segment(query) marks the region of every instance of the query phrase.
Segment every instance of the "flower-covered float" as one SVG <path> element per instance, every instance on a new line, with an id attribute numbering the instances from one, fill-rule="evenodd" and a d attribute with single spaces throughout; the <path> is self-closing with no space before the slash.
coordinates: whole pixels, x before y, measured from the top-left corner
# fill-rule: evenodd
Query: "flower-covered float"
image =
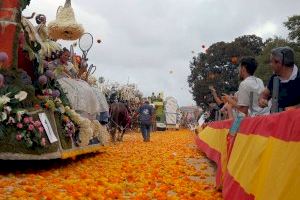
<path id="1" fill-rule="evenodd" d="M 45 15 L 40 14 L 35 17 L 38 26 L 34 26 L 30 21 L 31 17 L 22 16 L 22 10 L 31 2 L 27 0 L 0 0 L 0 7 L 0 159 L 9 160 L 23 160 L 68 158 L 83 154 L 101 151 L 108 142 L 109 138 L 106 127 L 98 120 L 100 113 L 108 113 L 108 106 L 104 96 L 94 82 L 87 64 L 86 55 L 81 58 L 72 51 L 61 47 L 56 41 L 60 39 L 78 40 L 83 34 L 83 29 L 81 25 L 77 24 L 70 0 L 66 0 L 65 6 L 59 8 L 59 12 L 55 23 L 51 23 L 51 27 L 47 27 Z M 62 17 L 65 10 L 69 11 L 68 17 L 62 21 Z"/>

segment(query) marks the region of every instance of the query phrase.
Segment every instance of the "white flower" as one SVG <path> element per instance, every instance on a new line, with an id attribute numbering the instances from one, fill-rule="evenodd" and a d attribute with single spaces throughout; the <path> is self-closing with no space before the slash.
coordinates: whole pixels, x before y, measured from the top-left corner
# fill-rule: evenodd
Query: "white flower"
<path id="1" fill-rule="evenodd" d="M 23 110 L 18 110 L 16 114 L 16 118 L 19 123 L 21 121 L 22 117 L 25 113 L 27 111 Z"/>
<path id="2" fill-rule="evenodd" d="M 9 117 L 7 124 L 15 124 L 16 122 L 14 118 L 13 117 Z"/>
<path id="3" fill-rule="evenodd" d="M 12 110 L 13 109 L 9 106 L 5 106 L 4 109 L 4 110 L 7 114 L 11 114 L 10 113 Z"/>
<path id="4" fill-rule="evenodd" d="M 23 91 L 20 91 L 19 93 L 14 96 L 16 100 L 17 99 L 18 101 L 22 101 L 26 99 L 27 97 L 27 92 Z"/>
<path id="5" fill-rule="evenodd" d="M 0 122 L 2 122 L 6 120 L 7 118 L 7 114 L 4 112 L 0 112 Z"/>
<path id="6" fill-rule="evenodd" d="M 0 107 L 7 104 L 9 101 L 10 103 L 10 98 L 6 96 L 9 94 L 7 94 L 0 97 Z"/>

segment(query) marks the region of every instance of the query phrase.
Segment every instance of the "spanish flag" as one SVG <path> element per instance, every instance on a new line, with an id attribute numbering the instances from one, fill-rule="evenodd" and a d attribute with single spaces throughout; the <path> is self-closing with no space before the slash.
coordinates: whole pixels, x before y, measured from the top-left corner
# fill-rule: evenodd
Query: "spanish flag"
<path id="1" fill-rule="evenodd" d="M 216 176 L 216 187 L 222 187 L 223 196 L 225 200 L 249 200 L 253 199 L 262 200 L 296 200 L 300 199 L 300 109 L 297 109 L 267 116 L 249 117 L 244 119 L 241 123 L 236 135 L 228 134 L 233 122 L 229 120 L 216 122 L 210 124 L 196 136 L 196 144 L 208 157 L 216 163 L 218 168 Z"/>

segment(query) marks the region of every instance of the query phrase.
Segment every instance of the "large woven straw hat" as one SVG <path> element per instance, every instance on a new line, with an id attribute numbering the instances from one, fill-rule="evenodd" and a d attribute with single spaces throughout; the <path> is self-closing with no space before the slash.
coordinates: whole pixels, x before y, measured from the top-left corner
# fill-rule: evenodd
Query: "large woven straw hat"
<path id="1" fill-rule="evenodd" d="M 64 7 L 60 6 L 57 11 L 56 18 L 57 19 L 53 21 L 48 24 L 48 29 L 50 38 L 56 40 L 60 39 L 67 40 L 76 40 L 80 38 L 84 32 L 84 30 L 81 24 L 78 24 L 75 18 L 74 10 L 71 6 L 71 0 L 66 0 Z"/>

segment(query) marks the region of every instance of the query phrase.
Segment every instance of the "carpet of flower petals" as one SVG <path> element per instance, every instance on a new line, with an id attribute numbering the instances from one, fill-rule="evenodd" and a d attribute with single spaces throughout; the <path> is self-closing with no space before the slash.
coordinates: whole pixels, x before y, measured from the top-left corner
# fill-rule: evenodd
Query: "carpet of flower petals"
<path id="1" fill-rule="evenodd" d="M 59 163 L 45 169 L 26 169 L 25 171 L 19 170 L 0 174 L 0 199 L 62 199 L 66 200 L 71 199 L 171 199 L 209 199 L 213 200 L 218 199 L 222 199 L 220 193 L 215 190 L 213 184 L 207 182 L 207 178 L 212 175 L 208 173 L 208 163 L 202 163 L 198 169 L 187 160 L 203 160 L 204 156 L 193 146 L 193 134 L 185 129 L 178 131 L 170 131 L 153 133 L 151 137 L 151 142 L 143 142 L 140 133 L 130 133 L 124 136 L 124 142 L 114 145 L 105 148 L 103 153 L 72 160 L 64 161 L 50 161 Z M 38 165 L 40 162 L 34 162 Z"/>

